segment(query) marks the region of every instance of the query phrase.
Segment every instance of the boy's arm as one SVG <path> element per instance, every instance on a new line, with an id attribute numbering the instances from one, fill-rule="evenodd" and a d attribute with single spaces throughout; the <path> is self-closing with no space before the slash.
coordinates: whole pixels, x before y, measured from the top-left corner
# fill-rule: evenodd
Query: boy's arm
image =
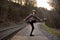
<path id="1" fill-rule="evenodd" d="M 30 14 L 29 16 L 27 16 L 24 20 L 24 21 L 28 20 L 31 16 Z"/>
<path id="2" fill-rule="evenodd" d="M 44 20 L 40 19 L 37 15 L 36 17 L 39 21 L 43 21 Z"/>

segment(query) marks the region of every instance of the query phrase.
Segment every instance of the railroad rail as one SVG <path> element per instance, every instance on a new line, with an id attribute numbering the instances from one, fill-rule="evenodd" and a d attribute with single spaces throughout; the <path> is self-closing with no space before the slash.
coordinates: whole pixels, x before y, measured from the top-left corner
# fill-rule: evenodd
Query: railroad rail
<path id="1" fill-rule="evenodd" d="M 5 39 L 3 38 L 7 37 L 12 34 L 18 31 L 19 30 L 24 29 L 22 28 L 26 27 L 26 24 L 24 23 L 20 23 L 22 24 L 18 25 L 7 28 L 0 30 L 0 40 Z"/>

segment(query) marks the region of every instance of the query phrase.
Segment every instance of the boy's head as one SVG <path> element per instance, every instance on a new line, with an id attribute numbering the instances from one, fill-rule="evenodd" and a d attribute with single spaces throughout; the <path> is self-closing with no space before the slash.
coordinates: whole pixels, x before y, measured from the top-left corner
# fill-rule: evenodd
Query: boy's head
<path id="1" fill-rule="evenodd" d="M 36 10 L 32 10 L 32 14 L 36 14 Z"/>

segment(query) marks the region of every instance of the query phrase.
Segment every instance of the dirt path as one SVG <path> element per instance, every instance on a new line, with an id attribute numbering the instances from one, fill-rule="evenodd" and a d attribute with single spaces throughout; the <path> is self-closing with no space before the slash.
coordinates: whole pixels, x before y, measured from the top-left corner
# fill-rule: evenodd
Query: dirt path
<path id="1" fill-rule="evenodd" d="M 34 26 L 35 28 L 33 32 L 34 33 L 32 34 L 36 36 L 29 36 L 31 31 L 31 27 L 32 26 L 28 25 L 23 29 L 17 33 L 15 33 L 17 34 L 10 39 L 11 40 L 49 40 L 39 29 L 38 27 L 39 23 L 35 23 Z"/>

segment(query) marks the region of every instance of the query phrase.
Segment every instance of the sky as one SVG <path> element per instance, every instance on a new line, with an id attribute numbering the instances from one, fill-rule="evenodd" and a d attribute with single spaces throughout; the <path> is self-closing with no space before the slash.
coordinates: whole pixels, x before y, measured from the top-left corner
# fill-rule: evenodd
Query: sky
<path id="1" fill-rule="evenodd" d="M 41 7 L 45 8 L 49 10 L 52 10 L 53 9 L 49 4 L 48 2 L 51 0 L 37 0 L 37 7 Z"/>

